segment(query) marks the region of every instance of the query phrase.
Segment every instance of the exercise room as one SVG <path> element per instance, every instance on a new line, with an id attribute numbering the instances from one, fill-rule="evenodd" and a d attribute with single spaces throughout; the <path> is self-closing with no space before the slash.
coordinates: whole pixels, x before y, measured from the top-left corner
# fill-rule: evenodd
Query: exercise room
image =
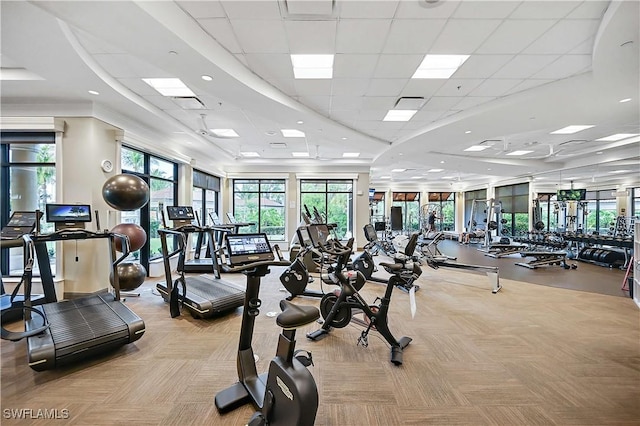
<path id="1" fill-rule="evenodd" d="M 0 2 L 0 172 L 1 280 L 0 403 L 3 424 L 146 425 L 640 425 L 640 120 L 640 3 L 635 0 L 300 0 L 88 1 L 72 2 Z"/>

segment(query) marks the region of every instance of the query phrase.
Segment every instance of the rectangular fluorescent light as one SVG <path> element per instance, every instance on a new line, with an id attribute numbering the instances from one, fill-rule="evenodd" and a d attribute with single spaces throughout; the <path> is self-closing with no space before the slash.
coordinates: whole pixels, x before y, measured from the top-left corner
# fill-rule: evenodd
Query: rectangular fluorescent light
<path id="1" fill-rule="evenodd" d="M 571 134 L 594 127 L 596 125 L 570 125 L 552 132 L 549 134 Z"/>
<path id="2" fill-rule="evenodd" d="M 309 153 L 307 152 L 293 152 L 290 154 L 294 157 L 300 158 L 309 157 Z"/>
<path id="3" fill-rule="evenodd" d="M 615 171 L 609 171 L 608 173 L 612 174 L 627 173 L 632 171 L 630 170 L 613 170 Z"/>
<path id="4" fill-rule="evenodd" d="M 411 177 L 411 179 L 420 179 L 423 177 L 421 176 L 415 176 Z"/>
<path id="5" fill-rule="evenodd" d="M 238 137 L 240 136 L 236 133 L 234 129 L 209 129 L 215 136 L 220 137 L 233 138 Z"/>
<path id="6" fill-rule="evenodd" d="M 449 79 L 457 70 L 469 57 L 469 55 L 433 55 L 427 54 L 411 78 L 420 79 Z"/>
<path id="7" fill-rule="evenodd" d="M 388 176 L 380 176 L 380 179 L 389 179 L 392 177 Z"/>
<path id="8" fill-rule="evenodd" d="M 617 141 L 637 136 L 640 134 L 619 133 L 620 134 L 615 134 L 605 137 L 597 139 L 595 140 L 598 141 Z"/>
<path id="9" fill-rule="evenodd" d="M 396 169 L 392 169 L 392 172 L 402 172 L 406 171 L 406 168 L 400 168 Z"/>
<path id="10" fill-rule="evenodd" d="M 489 148 L 489 146 L 479 145 L 474 145 L 470 147 L 464 150 L 464 151 L 468 151 L 472 152 L 477 151 L 482 151 L 488 148 Z"/>
<path id="11" fill-rule="evenodd" d="M 305 133 L 296 129 L 281 129 L 281 132 L 284 137 L 305 137 Z"/>
<path id="12" fill-rule="evenodd" d="M 255 152 L 240 152 L 240 155 L 243 157 L 258 157 L 260 156 L 259 153 Z"/>
<path id="13" fill-rule="evenodd" d="M 527 154 L 534 152 L 530 150 L 516 150 L 505 155 L 518 156 L 519 156 Z"/>
<path id="14" fill-rule="evenodd" d="M 445 169 L 431 169 L 426 172 L 441 172 Z"/>
<path id="15" fill-rule="evenodd" d="M 294 76 L 297 79 L 332 79 L 333 69 L 334 54 L 291 54 L 291 61 L 293 66 Z"/>
<path id="16" fill-rule="evenodd" d="M 356 152 L 346 152 L 344 153 L 343 154 L 343 158 L 355 158 L 359 157 L 360 153 Z"/>
<path id="17" fill-rule="evenodd" d="M 384 116 L 383 121 L 409 121 L 418 110 L 389 110 L 385 117 Z"/>
<path id="18" fill-rule="evenodd" d="M 164 96 L 175 97 L 191 96 L 195 97 L 195 95 L 179 78 L 143 78 L 142 80 Z"/>

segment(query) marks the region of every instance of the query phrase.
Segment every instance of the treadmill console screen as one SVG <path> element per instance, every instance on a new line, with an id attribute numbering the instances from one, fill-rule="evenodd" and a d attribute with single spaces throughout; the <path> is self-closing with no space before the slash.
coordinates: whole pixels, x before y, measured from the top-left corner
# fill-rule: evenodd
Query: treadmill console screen
<path id="1" fill-rule="evenodd" d="M 194 219 L 195 217 L 193 209 L 191 206 L 166 206 L 167 211 L 168 219 L 173 221 L 177 220 L 182 221 L 187 220 L 189 221 Z"/>
<path id="2" fill-rule="evenodd" d="M 6 226 L 9 227 L 28 227 L 35 228 L 36 222 L 36 212 L 21 212 L 15 211 L 17 212 L 13 212 Z"/>
<path id="3" fill-rule="evenodd" d="M 50 223 L 69 223 L 92 222 L 90 205 L 72 204 L 46 204 L 46 221 Z"/>
<path id="4" fill-rule="evenodd" d="M 317 248 L 320 247 L 320 243 L 325 244 L 329 238 L 329 227 L 325 224 L 313 224 L 308 226 L 308 230 L 313 246 Z"/>
<path id="5" fill-rule="evenodd" d="M 297 229 L 297 236 L 299 244 L 304 247 L 308 247 L 313 246 L 313 243 L 309 234 L 308 226 L 302 226 Z"/>
<path id="6" fill-rule="evenodd" d="M 266 234 L 262 233 L 256 234 L 231 234 L 227 235 L 226 240 L 230 263 L 232 266 L 255 262 L 275 259 L 274 255 Z"/>

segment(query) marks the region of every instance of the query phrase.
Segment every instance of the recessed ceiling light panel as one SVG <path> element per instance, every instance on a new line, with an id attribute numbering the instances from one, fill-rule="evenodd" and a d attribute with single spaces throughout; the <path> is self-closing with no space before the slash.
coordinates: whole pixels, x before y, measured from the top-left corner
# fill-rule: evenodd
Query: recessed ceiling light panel
<path id="1" fill-rule="evenodd" d="M 305 137 L 305 133 L 296 129 L 281 129 L 281 132 L 284 137 Z"/>
<path id="2" fill-rule="evenodd" d="M 231 138 L 240 137 L 234 129 L 210 129 L 210 130 L 215 136 L 220 137 Z"/>
<path id="3" fill-rule="evenodd" d="M 528 154 L 534 152 L 530 150 L 517 150 L 506 154 L 506 155 L 515 156 L 519 156 Z"/>
<path id="4" fill-rule="evenodd" d="M 449 79 L 457 70 L 469 57 L 469 55 L 431 55 L 427 54 L 411 78 L 420 79 Z"/>
<path id="5" fill-rule="evenodd" d="M 415 114 L 418 110 L 389 110 L 385 117 L 384 116 L 383 121 L 409 121 Z"/>
<path id="6" fill-rule="evenodd" d="M 180 79 L 176 78 L 143 78 L 142 80 L 146 83 L 164 96 L 191 96 L 195 97 L 195 93 L 192 92 Z"/>
<path id="7" fill-rule="evenodd" d="M 639 134 L 621 133 L 618 134 L 614 134 L 606 137 L 596 139 L 596 141 L 618 141 L 640 135 Z"/>
<path id="8" fill-rule="evenodd" d="M 570 125 L 552 132 L 549 134 L 571 134 L 594 127 L 596 126 L 594 125 Z"/>
<path id="9" fill-rule="evenodd" d="M 360 153 L 358 152 L 346 152 L 342 154 L 343 158 L 355 158 L 359 157 Z"/>
<path id="10" fill-rule="evenodd" d="M 259 153 L 255 152 L 240 152 L 240 155 L 243 157 L 248 157 L 246 158 L 255 157 L 260 157 Z"/>
<path id="11" fill-rule="evenodd" d="M 489 148 L 489 146 L 481 145 L 474 145 L 464 150 L 465 151 L 473 152 L 476 151 L 482 151 Z"/>
<path id="12" fill-rule="evenodd" d="M 298 158 L 302 158 L 309 157 L 309 153 L 307 152 L 293 152 L 290 154 L 294 157 Z"/>
<path id="13" fill-rule="evenodd" d="M 293 66 L 294 76 L 297 79 L 331 79 L 333 72 L 333 65 L 334 55 L 330 54 L 291 54 L 291 61 Z"/>

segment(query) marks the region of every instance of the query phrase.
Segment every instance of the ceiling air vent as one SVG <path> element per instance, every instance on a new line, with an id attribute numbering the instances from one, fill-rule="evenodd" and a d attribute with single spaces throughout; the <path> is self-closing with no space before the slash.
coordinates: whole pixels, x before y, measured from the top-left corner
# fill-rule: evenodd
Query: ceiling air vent
<path id="1" fill-rule="evenodd" d="M 337 17 L 335 11 L 335 0 L 316 0 L 312 1 L 306 0 L 281 0 L 281 11 L 283 18 L 287 19 L 308 20 L 317 20 L 336 19 Z"/>
<path id="2" fill-rule="evenodd" d="M 286 143 L 278 142 L 273 142 L 275 143 L 270 143 L 270 148 L 275 149 L 283 149 L 287 148 L 287 144 Z"/>
<path id="3" fill-rule="evenodd" d="M 186 110 L 207 109 L 203 102 L 196 97 L 186 96 L 188 97 L 174 97 L 172 98 L 175 103 L 183 109 Z"/>
<path id="4" fill-rule="evenodd" d="M 400 110 L 418 110 L 424 105 L 425 101 L 424 97 L 402 97 L 397 100 L 395 105 L 393 109 Z"/>

